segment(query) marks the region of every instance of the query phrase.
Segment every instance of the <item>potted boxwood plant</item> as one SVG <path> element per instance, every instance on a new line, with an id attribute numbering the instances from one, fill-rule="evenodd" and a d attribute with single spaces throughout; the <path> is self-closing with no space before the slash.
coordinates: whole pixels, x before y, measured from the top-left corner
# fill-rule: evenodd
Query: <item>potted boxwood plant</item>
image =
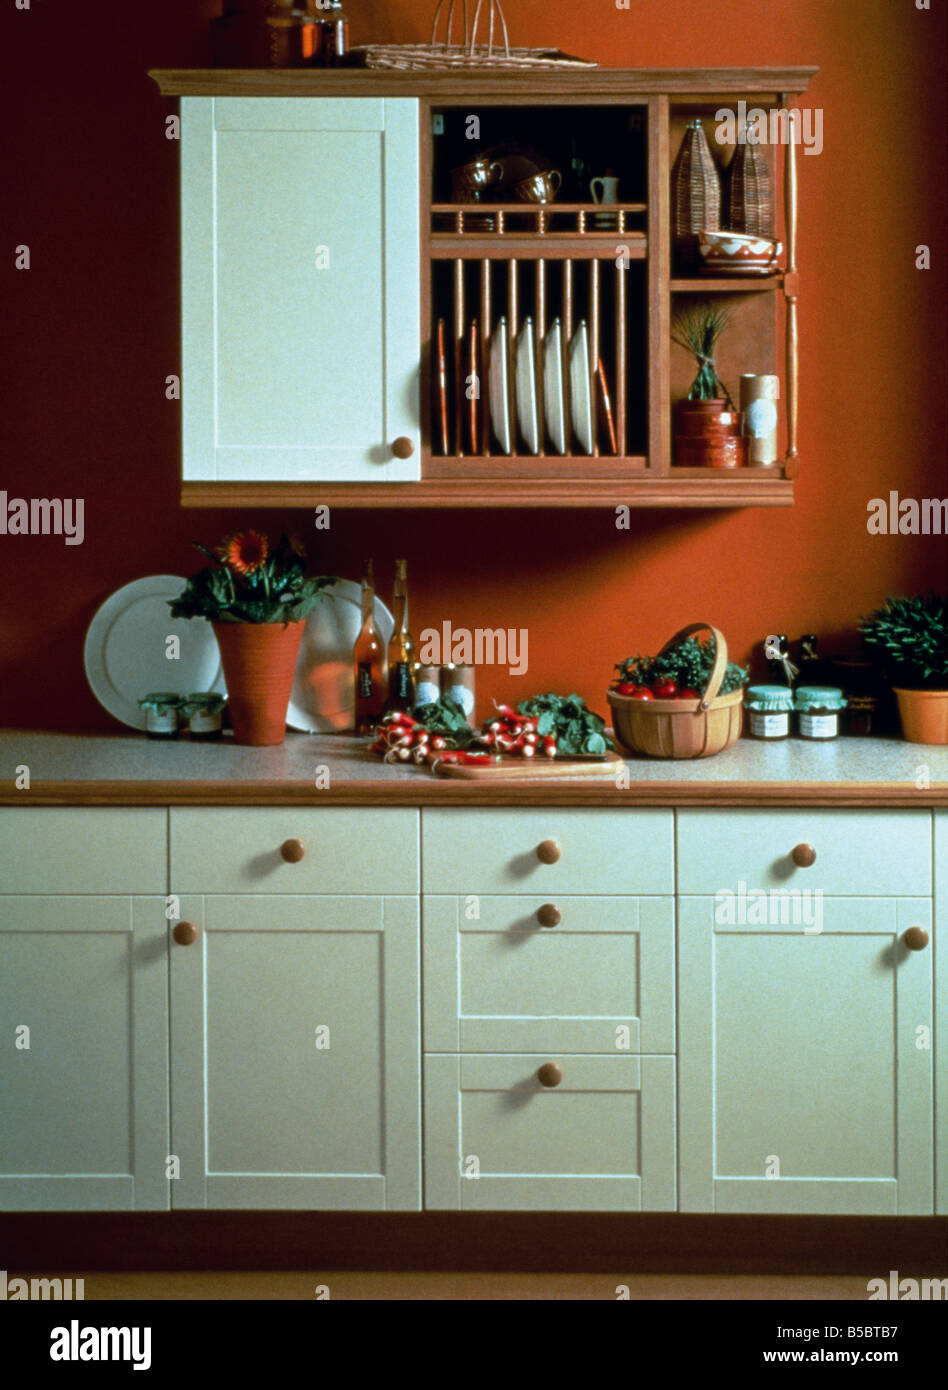
<path id="1" fill-rule="evenodd" d="M 191 578 L 177 600 L 169 601 L 172 617 L 200 617 L 211 621 L 220 650 L 235 743 L 263 746 L 283 743 L 288 708 L 304 621 L 322 597 L 322 590 L 336 581 L 328 576 L 305 578 L 302 545 L 283 536 L 272 550 L 266 536 L 251 530 L 229 534 L 213 553 L 198 542 L 195 546 L 213 562 Z"/>
<path id="2" fill-rule="evenodd" d="M 676 315 L 671 339 L 693 356 L 697 365 L 697 372 L 686 399 L 678 402 L 676 408 L 675 449 L 676 464 L 682 466 L 738 467 L 746 462 L 747 444 L 741 433 L 741 418 L 726 387 L 717 374 L 714 355 L 717 343 L 730 319 L 727 311 L 709 303 L 703 303 Z"/>
<path id="3" fill-rule="evenodd" d="M 930 590 L 926 595 L 892 598 L 868 616 L 860 619 L 859 630 L 864 644 L 874 656 L 897 696 L 904 737 L 909 741 L 930 744 L 948 744 L 948 600 Z"/>

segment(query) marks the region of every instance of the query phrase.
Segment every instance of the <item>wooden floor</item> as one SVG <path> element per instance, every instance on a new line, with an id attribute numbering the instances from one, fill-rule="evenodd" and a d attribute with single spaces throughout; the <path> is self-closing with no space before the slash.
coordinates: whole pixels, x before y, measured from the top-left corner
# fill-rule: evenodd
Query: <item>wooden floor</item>
<path id="1" fill-rule="evenodd" d="M 454 1273 L 325 1271 L 303 1272 L 167 1272 L 138 1274 L 93 1272 L 85 1276 L 85 1300 L 310 1300 L 328 1296 L 332 1300 L 391 1301 L 449 1300 L 454 1301 L 616 1301 L 621 1286 L 627 1286 L 630 1301 L 710 1300 L 717 1301 L 770 1300 L 829 1300 L 866 1301 L 869 1273 L 865 1276 L 723 1276 L 663 1275 L 568 1274 Z"/>

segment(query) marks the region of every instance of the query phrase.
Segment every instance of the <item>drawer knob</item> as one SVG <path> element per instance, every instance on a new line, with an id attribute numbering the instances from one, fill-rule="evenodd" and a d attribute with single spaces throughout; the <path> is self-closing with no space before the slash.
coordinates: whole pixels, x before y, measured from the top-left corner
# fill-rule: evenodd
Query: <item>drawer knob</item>
<path id="1" fill-rule="evenodd" d="M 561 922 L 562 917 L 558 908 L 552 904 L 544 904 L 538 910 L 536 914 L 537 919 L 541 927 L 550 928 L 557 926 Z"/>
<path id="2" fill-rule="evenodd" d="M 194 943 L 197 938 L 198 932 L 196 926 L 192 923 L 188 921 L 179 921 L 173 929 L 173 936 L 176 943 L 183 946 L 188 946 Z"/>
<path id="3" fill-rule="evenodd" d="M 804 868 L 812 866 L 816 859 L 816 852 L 809 844 L 800 844 L 795 846 L 791 853 L 791 857 L 792 861 L 796 866 Z"/>
<path id="4" fill-rule="evenodd" d="M 929 943 L 929 933 L 923 928 L 917 925 L 909 927 L 903 934 L 902 941 L 909 950 L 918 951 L 925 949 Z"/>
<path id="5" fill-rule="evenodd" d="M 392 445 L 392 450 L 396 458 L 403 460 L 410 458 L 414 452 L 414 443 L 408 436 L 400 436 L 395 439 Z"/>
<path id="6" fill-rule="evenodd" d="M 537 1076 L 539 1081 L 544 1087 L 551 1088 L 558 1086 L 563 1081 L 563 1072 L 561 1068 L 557 1063 L 549 1062 L 542 1065 L 538 1070 Z"/>
<path id="7" fill-rule="evenodd" d="M 538 845 L 536 852 L 539 861 L 545 864 L 552 864 L 557 862 L 560 858 L 561 853 L 559 845 L 554 840 L 545 840 Z"/>
<path id="8" fill-rule="evenodd" d="M 305 854 L 305 847 L 301 841 L 297 839 L 288 839 L 280 846 L 280 853 L 283 859 L 289 863 L 296 863 L 302 860 Z"/>

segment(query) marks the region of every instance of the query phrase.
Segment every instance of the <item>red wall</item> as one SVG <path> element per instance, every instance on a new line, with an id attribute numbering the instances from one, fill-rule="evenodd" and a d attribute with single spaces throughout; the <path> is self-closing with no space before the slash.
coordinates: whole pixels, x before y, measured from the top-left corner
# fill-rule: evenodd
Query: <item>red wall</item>
<path id="1" fill-rule="evenodd" d="M 630 532 L 616 532 L 612 512 L 334 513 L 329 533 L 310 533 L 311 513 L 184 512 L 178 505 L 179 407 L 164 400 L 164 376 L 178 370 L 177 145 L 164 139 L 164 115 L 175 109 L 145 76 L 148 68 L 208 64 L 207 20 L 220 10 L 213 0 L 165 0 L 150 6 L 107 0 L 83 6 L 34 0 L 28 12 L 3 6 L 3 47 L 11 61 L 5 121 L 17 166 L 7 189 L 4 289 L 7 299 L 1 487 L 12 496 L 85 497 L 86 542 L 67 548 L 60 537 L 0 537 L 0 724 L 17 727 L 115 729 L 86 686 L 82 665 L 83 636 L 95 610 L 112 590 L 141 575 L 197 569 L 191 538 L 211 544 L 238 522 L 308 532 L 317 570 L 357 578 L 361 556 L 373 553 L 382 585 L 390 585 L 395 554 L 408 557 L 415 632 L 428 625 L 527 627 L 530 671 L 515 681 L 492 667 L 479 671 L 479 696 L 518 699 L 540 690 L 578 691 L 601 710 L 612 663 L 636 650 L 652 651 L 678 626 L 699 618 L 714 620 L 742 660 L 768 631 L 843 635 L 888 593 L 945 585 L 945 538 L 869 536 L 866 501 L 893 489 L 915 498 L 945 495 L 944 3 L 919 12 L 912 0 L 720 0 L 632 0 L 627 11 L 603 0 L 504 0 L 513 42 L 559 46 L 622 67 L 817 64 L 821 69 L 805 100 L 824 111 L 824 151 L 801 159 L 801 472 L 794 509 L 777 511 L 636 513 Z M 425 40 L 433 1 L 350 0 L 355 40 Z M 937 270 L 914 269 L 914 247 L 930 243 Z M 30 245 L 32 269 L 14 271 L 12 245 Z"/>

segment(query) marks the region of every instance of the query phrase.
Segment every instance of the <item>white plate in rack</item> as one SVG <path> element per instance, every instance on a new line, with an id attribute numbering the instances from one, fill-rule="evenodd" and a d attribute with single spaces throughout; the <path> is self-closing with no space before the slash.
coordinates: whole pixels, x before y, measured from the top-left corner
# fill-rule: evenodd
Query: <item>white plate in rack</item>
<path id="1" fill-rule="evenodd" d="M 569 353 L 572 419 L 577 438 L 586 455 L 592 455 L 594 444 L 593 405 L 592 400 L 588 332 L 585 320 L 580 320 L 570 344 Z"/>
<path id="2" fill-rule="evenodd" d="M 536 456 L 539 452 L 539 428 L 536 374 L 536 351 L 533 320 L 528 316 L 524 321 L 517 339 L 516 354 L 516 394 L 517 414 L 520 431 L 530 453 Z"/>
<path id="3" fill-rule="evenodd" d="M 569 419 L 563 389 L 563 333 L 560 318 L 555 318 L 544 340 L 544 360 L 543 364 L 545 417 L 549 441 L 561 455 L 567 454 L 569 439 Z"/>
<path id="4" fill-rule="evenodd" d="M 302 732 L 329 733 L 352 729 L 355 721 L 354 647 L 361 628 L 361 584 L 341 578 L 323 591 L 323 597 L 308 618 L 303 632 L 287 717 L 288 728 Z M 375 624 L 383 646 L 387 646 L 394 630 L 394 619 L 386 605 L 376 596 L 374 607 Z"/>
<path id="5" fill-rule="evenodd" d="M 512 438 L 509 401 L 509 366 L 507 320 L 505 316 L 501 316 L 490 339 L 490 359 L 488 373 L 489 401 L 491 421 L 495 437 L 503 453 L 507 455 L 512 455 Z"/>
<path id="6" fill-rule="evenodd" d="M 167 601 L 180 597 L 188 581 L 178 576 L 158 575 L 138 579 L 112 594 L 97 610 L 87 632 L 84 647 L 84 664 L 89 685 L 102 707 L 128 727 L 145 731 L 148 715 L 138 707 L 138 699 L 161 690 L 185 695 L 202 690 L 226 693 L 218 647 L 211 624 L 204 618 L 172 619 Z M 169 636 L 179 639 L 177 645 L 168 643 Z"/>

